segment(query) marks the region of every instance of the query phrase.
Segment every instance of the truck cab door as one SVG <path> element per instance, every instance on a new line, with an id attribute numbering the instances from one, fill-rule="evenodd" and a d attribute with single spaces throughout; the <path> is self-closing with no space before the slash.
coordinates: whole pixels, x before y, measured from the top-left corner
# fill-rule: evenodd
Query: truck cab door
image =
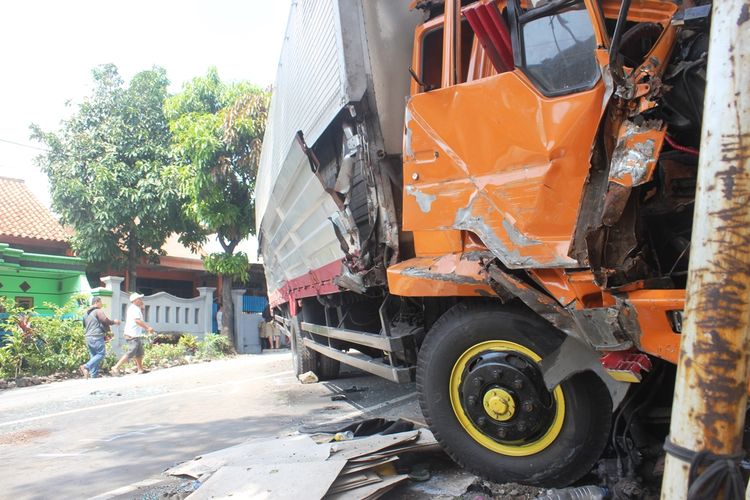
<path id="1" fill-rule="evenodd" d="M 478 2 L 461 7 L 448 1 L 443 22 L 443 57 L 438 59 L 442 71 L 441 88 L 427 88 L 411 96 L 406 109 L 404 149 L 404 229 L 412 231 L 472 231 L 509 268 L 578 267 L 578 263 L 568 256 L 590 164 L 591 150 L 608 97 L 597 52 L 605 43 L 602 20 L 594 5 L 582 0 L 555 1 L 525 10 L 514 0 L 510 0 L 503 15 L 495 3 Z M 512 40 L 513 67 L 482 72 L 477 70 L 491 56 L 493 37 L 488 24 L 506 22 Z M 461 45 L 470 39 L 465 30 L 473 31 L 473 49 Z M 420 65 L 423 75 L 435 74 L 423 61 Z M 473 9 L 486 9 L 490 14 L 478 18 Z"/>

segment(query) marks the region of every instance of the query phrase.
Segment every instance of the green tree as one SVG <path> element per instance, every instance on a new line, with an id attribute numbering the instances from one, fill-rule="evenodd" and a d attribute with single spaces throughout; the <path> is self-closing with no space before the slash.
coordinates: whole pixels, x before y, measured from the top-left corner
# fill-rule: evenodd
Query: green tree
<path id="1" fill-rule="evenodd" d="M 174 232 L 179 233 L 181 242 L 193 247 L 205 239 L 198 225 L 183 213 L 184 200 L 172 171 L 165 167 L 170 164 L 171 137 L 163 109 L 169 82 L 164 69 L 158 67 L 138 73 L 126 87 L 115 66 L 110 64 L 93 69 L 94 90 L 78 107 L 72 117 L 62 122 L 59 132 L 45 132 L 32 124 L 32 137 L 44 143 L 49 151 L 38 158 L 38 163 L 49 177 L 53 208 L 60 216 L 62 223 L 75 229 L 70 243 L 77 254 L 91 263 L 127 269 L 129 291 L 136 290 L 136 265 L 144 257 L 156 263 L 167 237 Z"/>
<path id="2" fill-rule="evenodd" d="M 222 283 L 223 324 L 219 328 L 234 341 L 233 323 L 234 313 L 231 298 L 231 292 L 233 281 L 247 281 L 248 258 L 243 252 L 236 252 L 237 245 L 248 236 L 254 234 L 254 188 L 270 96 L 270 92 L 246 82 L 230 84 L 221 81 L 215 68 L 211 68 L 205 76 L 199 77 L 186 84 L 181 92 L 166 101 L 165 108 L 173 138 L 175 155 L 183 193 L 190 198 L 190 213 L 208 232 L 215 233 L 224 251 L 204 258 L 205 269 L 220 275 Z"/>

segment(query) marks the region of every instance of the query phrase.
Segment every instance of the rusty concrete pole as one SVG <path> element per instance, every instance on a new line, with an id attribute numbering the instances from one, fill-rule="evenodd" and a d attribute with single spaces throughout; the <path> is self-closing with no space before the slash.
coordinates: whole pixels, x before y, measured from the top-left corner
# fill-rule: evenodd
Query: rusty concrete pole
<path id="1" fill-rule="evenodd" d="M 750 70 L 750 0 L 714 0 L 713 6 L 700 156 L 682 345 L 674 396 L 670 434 L 672 443 L 694 451 L 704 450 L 721 455 L 735 454 L 741 450 L 747 395 L 750 325 Z M 688 491 L 688 463 L 669 454 L 666 461 L 661 499 L 685 499 Z"/>

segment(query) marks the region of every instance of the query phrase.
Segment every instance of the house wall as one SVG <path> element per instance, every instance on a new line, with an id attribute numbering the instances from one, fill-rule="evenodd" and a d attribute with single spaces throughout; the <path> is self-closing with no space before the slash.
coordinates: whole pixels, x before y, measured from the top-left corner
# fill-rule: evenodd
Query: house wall
<path id="1" fill-rule="evenodd" d="M 0 282 L 2 286 L 0 290 L 0 296 L 6 296 L 14 301 L 17 297 L 32 298 L 35 311 L 41 314 L 51 313 L 53 311 L 44 304 L 49 303 L 62 307 L 71 297 L 77 293 L 89 291 L 88 283 L 83 274 L 76 276 L 62 278 L 51 275 L 47 277 L 34 276 L 21 271 L 0 271 Z M 25 282 L 28 286 L 27 291 L 23 291 L 22 286 Z"/>
<path id="2" fill-rule="evenodd" d="M 84 272 L 84 264 L 82 260 L 74 257 L 59 256 L 47 254 L 28 253 L 19 248 L 11 247 L 5 243 L 0 243 L 0 296 L 4 296 L 16 301 L 25 297 L 31 301 L 29 305 L 41 314 L 51 313 L 52 309 L 46 303 L 56 306 L 62 306 L 74 295 L 81 292 L 89 292 L 90 288 Z"/>

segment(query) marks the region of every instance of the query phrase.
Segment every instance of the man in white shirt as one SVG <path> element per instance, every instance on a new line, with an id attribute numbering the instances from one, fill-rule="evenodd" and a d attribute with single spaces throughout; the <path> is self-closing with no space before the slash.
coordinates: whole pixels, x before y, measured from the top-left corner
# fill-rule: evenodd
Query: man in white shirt
<path id="1" fill-rule="evenodd" d="M 222 304 L 218 304 L 217 309 L 216 318 L 218 334 L 222 332 L 222 325 L 223 317 Z"/>
<path id="2" fill-rule="evenodd" d="M 136 364 L 138 373 L 145 373 L 142 363 L 144 353 L 143 342 L 144 330 L 151 334 L 155 331 L 143 320 L 143 310 L 144 304 L 142 299 L 144 295 L 135 292 L 130 295 L 130 305 L 127 310 L 126 316 L 126 320 L 123 333 L 128 346 L 128 350 L 114 366 L 111 370 L 113 374 L 117 374 L 121 366 L 130 359 L 134 359 Z"/>

